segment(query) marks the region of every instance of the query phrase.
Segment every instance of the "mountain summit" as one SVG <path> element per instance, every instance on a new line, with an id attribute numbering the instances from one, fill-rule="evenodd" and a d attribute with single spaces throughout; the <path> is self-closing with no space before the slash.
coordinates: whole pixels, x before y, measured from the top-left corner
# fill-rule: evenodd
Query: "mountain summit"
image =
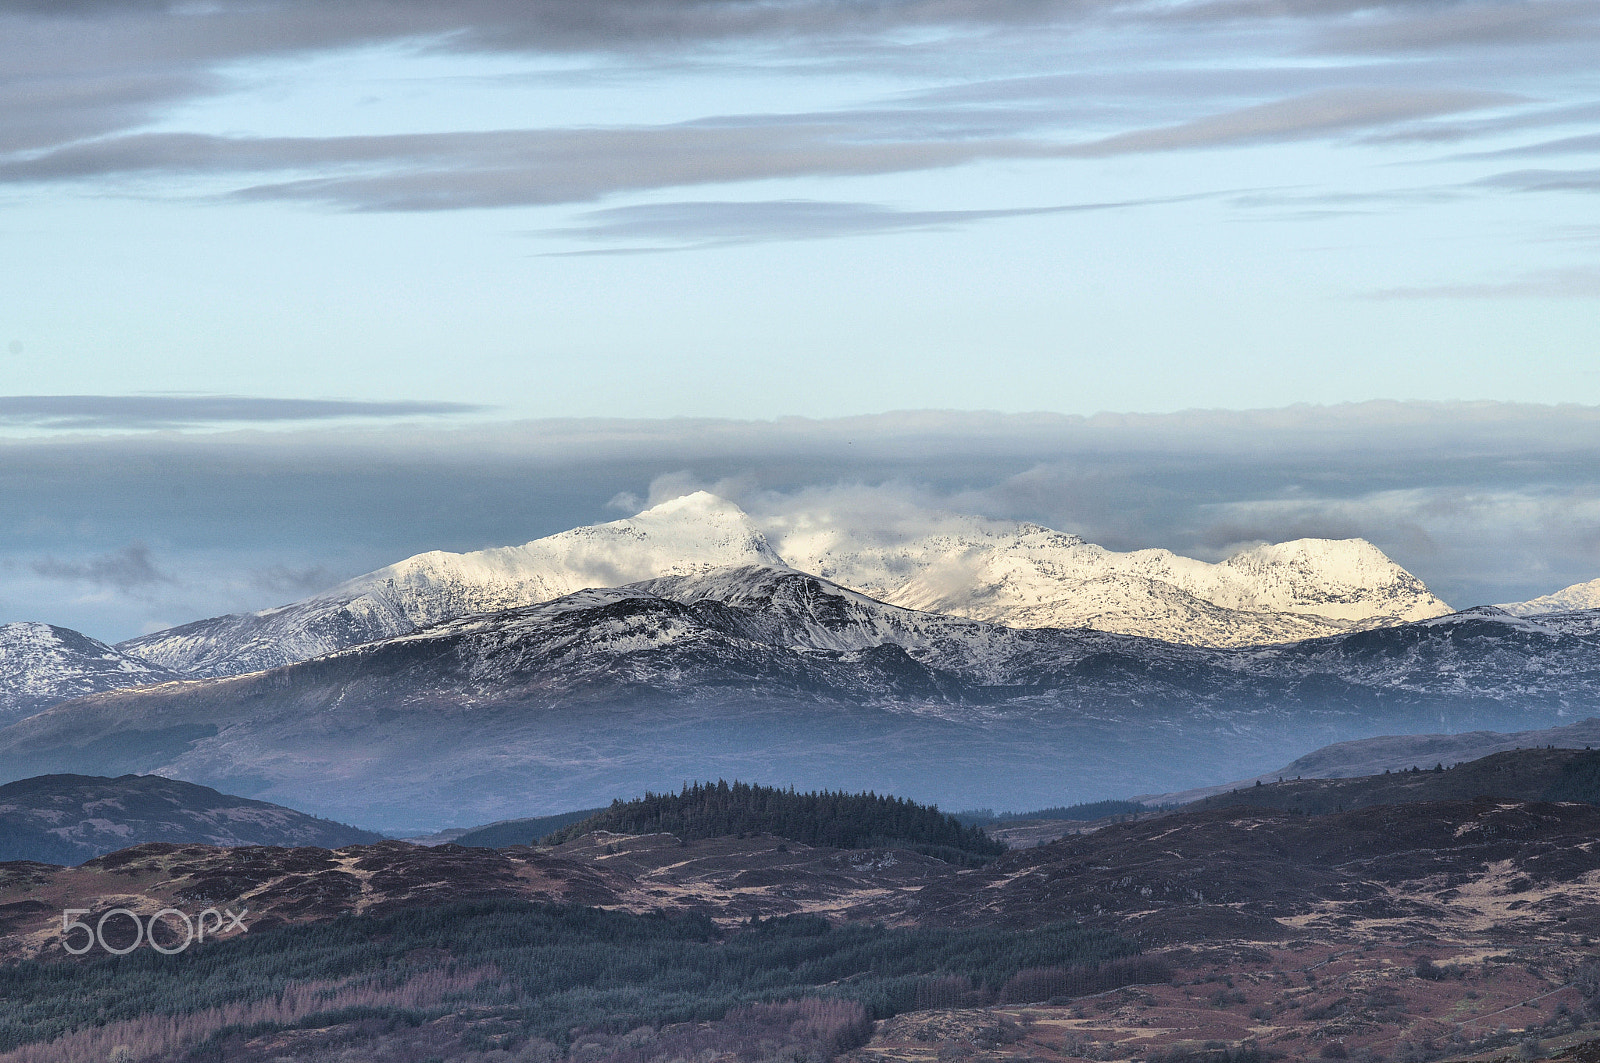
<path id="1" fill-rule="evenodd" d="M 118 650 L 76 631 L 36 622 L 0 623 L 0 721 L 19 719 L 60 701 L 103 691 L 160 682 L 178 678 L 173 672 Z"/>
<path id="2" fill-rule="evenodd" d="M 1304 539 L 1252 547 L 1214 564 L 1155 549 L 1118 553 L 1032 523 L 1007 524 L 962 517 L 939 533 L 892 543 L 867 543 L 821 524 L 797 527 L 778 541 L 791 564 L 898 605 L 1021 627 L 1086 627 L 1197 645 L 1234 646 L 1282 642 L 1435 617 L 1451 611 L 1423 583 L 1365 540 Z"/>
<path id="3" fill-rule="evenodd" d="M 275 609 L 203 620 L 121 643 L 116 649 L 174 671 L 201 677 L 241 674 L 295 662 L 465 616 L 536 605 L 588 588 L 606 588 L 736 566 L 808 571 L 889 604 L 1021 628 L 1080 627 L 1208 647 L 1280 643 L 1437 616 L 1450 610 L 1417 579 L 1364 540 L 1303 540 L 1251 548 L 1215 565 L 1156 549 L 1121 554 L 1035 524 L 1007 524 L 970 517 L 948 518 L 941 533 L 893 542 L 840 531 L 819 518 L 789 525 L 776 550 L 763 530 L 735 504 L 701 490 L 657 505 L 630 518 L 566 531 L 521 545 L 461 553 L 430 551 L 355 578 L 319 595 Z"/>
<path id="4" fill-rule="evenodd" d="M 119 643 L 118 649 L 167 668 L 205 677 L 245 673 L 304 660 L 350 646 L 402 634 L 455 617 L 533 605 L 591 587 L 611 587 L 660 576 L 683 575 L 729 565 L 783 565 L 761 533 L 738 506 L 703 491 L 667 501 L 626 519 L 569 530 L 521 545 L 461 553 L 430 551 L 352 579 L 322 594 L 282 607 L 203 620 Z"/>

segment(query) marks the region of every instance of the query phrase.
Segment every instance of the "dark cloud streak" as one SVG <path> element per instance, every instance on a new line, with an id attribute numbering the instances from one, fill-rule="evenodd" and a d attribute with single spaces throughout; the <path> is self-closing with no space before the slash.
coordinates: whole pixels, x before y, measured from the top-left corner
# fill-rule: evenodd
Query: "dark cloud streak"
<path id="1" fill-rule="evenodd" d="M 0 396 L 0 425 L 63 430 L 165 428 L 232 422 L 294 422 L 354 418 L 364 419 L 454 415 L 479 412 L 487 407 L 445 402 L 371 402 L 336 400 L 279 399 L 231 396 L 146 396 L 56 395 L 48 396 Z"/>

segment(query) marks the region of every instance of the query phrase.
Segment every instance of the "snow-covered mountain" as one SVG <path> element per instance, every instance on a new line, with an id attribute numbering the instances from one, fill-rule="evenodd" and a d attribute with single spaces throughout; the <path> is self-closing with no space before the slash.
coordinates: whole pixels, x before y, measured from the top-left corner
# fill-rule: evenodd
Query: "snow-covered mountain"
<path id="1" fill-rule="evenodd" d="M 1215 565 L 1154 548 L 1121 554 L 1039 525 L 957 517 L 938 533 L 894 542 L 868 542 L 834 525 L 801 518 L 770 532 L 780 553 L 793 565 L 895 604 L 1022 627 L 1087 627 L 1198 645 L 1237 646 L 1288 641 L 1439 616 L 1451 611 L 1423 583 L 1364 540 L 1305 539 L 1251 547 Z"/>
<path id="2" fill-rule="evenodd" d="M 407 633 L 447 619 L 541 603 L 589 587 L 612 587 L 662 575 L 683 574 L 725 565 L 783 563 L 739 507 L 705 492 L 696 492 L 655 506 L 631 518 L 566 531 L 522 545 L 462 553 L 430 551 L 356 578 L 308 599 L 255 613 L 230 615 L 203 620 L 118 643 L 118 650 L 196 677 L 240 674 L 304 660 L 358 644 Z"/>
<path id="3" fill-rule="evenodd" d="M 1326 742 L 1394 731 L 1542 726 L 1586 712 L 1600 695 L 1600 623 L 1553 628 L 1488 609 L 1280 646 L 1212 650 L 1099 631 L 1018 628 L 892 606 L 802 572 L 755 564 L 659 578 L 619 588 L 586 589 L 537 605 L 460 618 L 266 672 L 102 694 L 61 705 L 0 731 L 0 774 L 153 771 L 395 829 L 605 803 L 610 797 L 716 776 L 903 792 L 957 807 L 1092 799 L 1110 793 L 1169 790 L 1258 771 Z"/>
<path id="4" fill-rule="evenodd" d="M 1504 604 L 1498 607 L 1517 616 L 1531 616 L 1539 614 L 1572 612 L 1600 608 L 1600 578 L 1583 583 L 1577 584 L 1549 594 L 1521 602 Z"/>
<path id="5" fill-rule="evenodd" d="M 215 617 L 122 642 L 116 649 L 180 673 L 210 677 L 255 671 L 406 633 L 457 617 L 537 604 L 589 587 L 613 587 L 659 576 L 685 575 L 734 564 L 809 571 L 893 604 L 1018 627 L 1083 627 L 1195 645 L 1236 646 L 1285 642 L 1439 615 L 1449 611 L 1422 583 L 1363 540 L 1306 540 L 1255 547 L 1214 565 L 1155 549 L 1120 554 L 1036 525 L 958 518 L 942 533 L 888 544 L 822 522 L 790 521 L 770 531 L 782 536 L 779 550 L 735 504 L 702 491 L 655 506 L 629 519 L 567 531 L 519 546 L 464 553 L 428 552 L 356 578 L 311 598 L 262 612 Z"/>
<path id="6" fill-rule="evenodd" d="M 88 694 L 178 678 L 173 672 L 122 652 L 77 631 L 35 622 L 15 622 L 0 625 L 0 722 L 9 722 L 29 715 L 48 705 Z"/>

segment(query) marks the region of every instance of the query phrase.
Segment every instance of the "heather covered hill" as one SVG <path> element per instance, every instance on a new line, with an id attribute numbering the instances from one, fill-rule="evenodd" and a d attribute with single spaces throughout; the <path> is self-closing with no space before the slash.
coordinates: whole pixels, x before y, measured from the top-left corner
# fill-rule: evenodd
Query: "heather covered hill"
<path id="1" fill-rule="evenodd" d="M 76 775 L 48 775 L 0 785 L 0 861 L 25 860 L 74 865 L 106 853 L 147 842 L 196 843 L 219 846 L 267 845 L 333 847 L 380 840 L 380 835 L 269 803 L 227 795 L 207 787 L 153 775 L 110 778 Z"/>
<path id="2" fill-rule="evenodd" d="M 808 845 L 850 849 L 890 847 L 905 848 L 961 863 L 977 863 L 1006 851 L 1004 846 L 952 816 L 901 798 L 866 793 L 822 792 L 805 793 L 737 782 L 685 785 L 679 794 L 649 794 L 630 802 L 617 801 L 599 814 L 556 831 L 544 841 L 555 846 L 596 830 L 627 834 L 669 833 L 685 840 L 754 833 L 767 833 Z"/>

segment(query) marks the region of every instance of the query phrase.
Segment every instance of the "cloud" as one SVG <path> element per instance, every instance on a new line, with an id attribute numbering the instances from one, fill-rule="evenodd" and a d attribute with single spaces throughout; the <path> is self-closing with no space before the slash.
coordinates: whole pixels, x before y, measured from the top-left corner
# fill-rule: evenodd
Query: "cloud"
<path id="1" fill-rule="evenodd" d="M 107 638 L 130 637 L 153 617 L 179 620 L 276 605 L 312 589 L 318 567 L 333 575 L 359 574 L 429 549 L 467 550 L 517 543 L 618 515 L 697 487 L 716 489 L 765 519 L 811 511 L 900 534 L 954 514 L 1044 524 L 1120 551 L 1152 546 L 1213 560 L 1244 540 L 1358 535 L 1374 542 L 1455 605 L 1519 600 L 1600 576 L 1600 511 L 1593 470 L 1600 465 L 1600 406 L 1376 402 L 1340 406 L 1095 417 L 921 410 L 832 420 L 563 420 L 400 427 L 384 426 L 0 441 L 0 558 L 26 579 L 7 578 L 3 620 L 39 618 Z M 83 558 L 118 557 L 130 542 L 161 542 L 161 571 L 182 573 L 182 583 L 148 583 L 135 595 L 82 596 Z M 71 580 L 37 576 L 32 563 L 66 557 L 50 570 Z"/>
<path id="2" fill-rule="evenodd" d="M 1600 12 L 1591 0 L 1537 0 L 1523 3 L 1471 2 L 1443 5 L 1424 3 L 1400 3 L 1372 5 L 1352 0 L 1344 6 L 1350 11 L 1364 10 L 1365 18 L 1330 21 L 1319 30 L 1318 43 L 1322 50 L 1339 53 L 1436 53 L 1457 50 L 1497 50 L 1530 45 L 1572 47 L 1581 52 L 1600 31 Z"/>
<path id="3" fill-rule="evenodd" d="M 1501 93 L 1448 89 L 1408 89 L 1354 87 L 1324 90 L 1229 111 L 1174 125 L 1119 134 L 1071 148 L 1068 154 L 1090 157 L 1094 156 L 1204 148 L 1312 138 L 1519 102 L 1517 97 Z"/>
<path id="4" fill-rule="evenodd" d="M 373 402 L 334 400 L 281 399 L 229 396 L 138 396 L 57 395 L 53 396 L 0 396 L 0 425 L 60 430 L 168 428 L 231 422 L 290 422 L 353 418 L 388 418 L 461 414 L 483 411 L 486 407 L 444 402 Z"/>
<path id="5" fill-rule="evenodd" d="M 1573 267 L 1530 272 L 1506 281 L 1479 283 L 1461 283 L 1426 286 L 1405 286 L 1380 289 L 1367 294 L 1370 299 L 1437 299 L 1566 298 L 1600 298 L 1600 267 Z"/>
<path id="6" fill-rule="evenodd" d="M 30 567 L 35 574 L 47 579 L 88 582 L 98 587 L 109 588 L 125 593 L 143 590 L 157 584 L 177 582 L 173 577 L 161 571 L 154 565 L 149 548 L 141 543 L 134 543 L 115 553 L 94 557 L 80 562 L 62 561 L 50 556 L 34 561 Z"/>
<path id="7" fill-rule="evenodd" d="M 325 565 L 313 565 L 302 569 L 279 564 L 251 572 L 251 582 L 255 587 L 272 594 L 295 599 L 327 589 L 340 582 L 340 578 Z"/>
<path id="8" fill-rule="evenodd" d="M 552 253 L 559 255 L 627 254 L 721 247 L 781 240 L 825 239 L 881 233 L 941 230 L 992 220 L 1108 210 L 1175 202 L 1170 198 L 1024 208 L 912 211 L 867 203 L 792 200 L 740 202 L 708 201 L 649 204 L 597 210 L 582 214 L 577 225 L 542 230 L 534 235 L 605 242 L 656 241 L 657 246 L 608 248 L 599 250 Z"/>
<path id="9" fill-rule="evenodd" d="M 807 115 L 727 116 L 671 125 L 575 129 L 539 129 L 333 137 L 233 137 L 187 133 L 147 133 L 89 141 L 0 163 L 0 183 L 223 175 L 310 174 L 246 185 L 230 193 L 238 199 L 310 201 L 352 211 L 425 211 L 543 205 L 588 201 L 615 193 L 776 178 L 861 176 L 935 169 L 994 159 L 1086 158 L 1310 139 L 1423 118 L 1504 105 L 1517 99 L 1506 94 L 1452 89 L 1354 87 L 1324 90 L 1214 114 L 1192 121 L 1069 144 L 1023 133 L 1037 116 L 1013 115 L 1009 132 L 973 136 L 970 113 L 870 111 Z M 869 220 L 858 207 L 853 217 L 834 207 L 828 224 L 894 223 L 882 213 Z M 938 223 L 926 217 L 912 226 Z"/>
<path id="10" fill-rule="evenodd" d="M 1516 191 L 1533 192 L 1591 192 L 1600 191 L 1600 169 L 1571 170 L 1530 169 L 1499 174 L 1480 180 L 1479 185 Z"/>

